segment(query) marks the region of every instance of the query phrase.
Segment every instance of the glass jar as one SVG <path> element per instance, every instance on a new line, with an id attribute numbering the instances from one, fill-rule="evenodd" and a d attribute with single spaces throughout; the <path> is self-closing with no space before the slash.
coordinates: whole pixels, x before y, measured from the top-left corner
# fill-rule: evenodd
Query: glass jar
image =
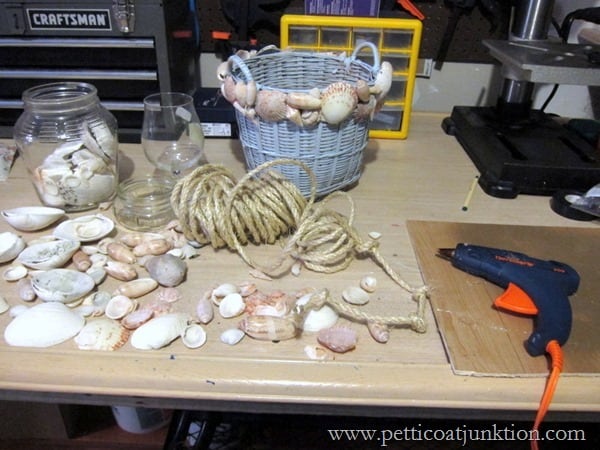
<path id="1" fill-rule="evenodd" d="M 35 86 L 25 91 L 22 96 L 24 110 L 14 126 L 14 137 L 19 153 L 23 159 L 39 198 L 44 205 L 61 208 L 67 211 L 79 211 L 93 208 L 113 198 L 118 184 L 118 151 L 117 122 L 113 115 L 101 105 L 94 85 L 82 82 L 60 82 Z"/>
<path id="2" fill-rule="evenodd" d="M 168 224 L 175 216 L 170 204 L 170 196 L 175 183 L 171 178 L 163 177 L 148 177 L 146 178 L 134 178 L 126 180 L 119 184 L 116 197 L 113 204 L 114 215 L 118 222 L 123 226 L 131 230 L 142 231 L 156 231 Z"/>

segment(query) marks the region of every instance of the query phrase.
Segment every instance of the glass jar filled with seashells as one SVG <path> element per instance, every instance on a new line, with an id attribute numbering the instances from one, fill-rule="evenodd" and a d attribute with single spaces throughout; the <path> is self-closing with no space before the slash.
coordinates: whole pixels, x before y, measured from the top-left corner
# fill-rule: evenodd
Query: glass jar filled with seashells
<path id="1" fill-rule="evenodd" d="M 58 82 L 31 87 L 22 94 L 24 110 L 15 125 L 13 134 L 19 153 L 23 158 L 37 194 L 44 205 L 63 209 L 67 211 L 80 211 L 93 208 L 114 197 L 118 183 L 118 151 L 117 122 L 113 115 L 101 105 L 96 88 L 91 84 L 80 82 Z"/>

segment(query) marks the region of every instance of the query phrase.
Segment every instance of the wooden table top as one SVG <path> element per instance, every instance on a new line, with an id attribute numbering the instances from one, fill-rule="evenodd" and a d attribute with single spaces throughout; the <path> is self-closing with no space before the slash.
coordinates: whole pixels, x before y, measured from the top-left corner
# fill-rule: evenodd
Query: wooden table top
<path id="1" fill-rule="evenodd" d="M 161 350 L 141 351 L 128 344 L 113 352 L 80 351 L 72 340 L 46 349 L 11 347 L 0 341 L 0 398 L 81 403 L 151 405 L 176 408 L 260 411 L 337 412 L 364 414 L 413 414 L 442 415 L 452 410 L 525 412 L 528 416 L 537 409 L 545 377 L 505 378 L 459 376 L 453 375 L 429 306 L 426 313 L 428 331 L 422 334 L 406 329 L 393 329 L 388 344 L 373 342 L 363 324 L 347 323 L 359 333 L 357 349 L 325 361 L 310 360 L 303 347 L 316 344 L 315 336 L 305 333 L 299 338 L 276 343 L 259 341 L 247 337 L 234 347 L 219 342 L 220 331 L 236 326 L 239 319 L 216 318 L 205 327 L 209 341 L 199 349 L 189 350 L 178 340 Z M 444 134 L 441 127 L 442 114 L 414 114 L 407 140 L 370 140 L 364 155 L 364 172 L 358 184 L 348 191 L 356 205 L 355 227 L 363 237 L 373 230 L 381 233 L 381 255 L 406 281 L 415 286 L 423 283 L 406 226 L 406 220 L 421 220 L 572 227 L 598 227 L 597 223 L 581 223 L 562 218 L 550 210 L 548 198 L 522 195 L 512 201 L 488 196 L 477 186 L 466 212 L 461 209 L 477 170 L 454 138 Z M 188 261 L 188 278 L 179 288 L 184 295 L 174 308 L 192 313 L 201 293 L 219 283 L 240 283 L 251 280 L 264 292 L 283 291 L 289 294 L 307 288 L 325 288 L 338 297 L 348 285 L 356 285 L 365 274 L 374 274 L 380 285 L 366 308 L 371 313 L 387 315 L 407 314 L 415 309 L 410 296 L 397 285 L 369 258 L 355 260 L 348 268 L 332 275 L 303 270 L 298 277 L 289 274 L 272 281 L 251 278 L 249 268 L 235 252 L 203 246 L 198 257 Z M 597 413 L 600 409 L 596 378 L 592 377 L 562 377 L 550 411 L 569 413 Z M 16 160 L 8 181 L 0 182 L 1 209 L 39 204 L 20 158 Z M 239 141 L 215 139 L 205 141 L 208 162 L 224 164 L 240 178 L 244 173 L 243 156 Z M 139 144 L 122 144 L 122 176 L 147 173 L 150 169 Z M 11 305 L 19 302 L 14 285 L 0 279 L 0 291 Z M 272 247 L 250 245 L 246 251 L 258 260 L 273 254 Z M 347 204 L 334 202 L 331 207 L 347 214 Z M 0 316 L 0 328 L 4 329 L 10 318 L 7 313 Z M 101 287 L 110 291 L 118 282 L 109 279 Z M 0 220 L 0 232 L 12 230 L 6 222 Z M 21 233 L 27 241 L 43 233 Z"/>

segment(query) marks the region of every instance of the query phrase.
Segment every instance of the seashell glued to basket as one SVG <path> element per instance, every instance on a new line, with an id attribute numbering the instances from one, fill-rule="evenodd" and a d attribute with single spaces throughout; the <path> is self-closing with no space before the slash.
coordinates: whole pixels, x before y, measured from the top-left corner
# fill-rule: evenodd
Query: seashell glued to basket
<path id="1" fill-rule="evenodd" d="M 21 231 L 35 231 L 40 230 L 54 223 L 64 216 L 65 212 L 63 209 L 43 206 L 23 206 L 2 211 L 1 216 L 14 228 Z"/>
<path id="2" fill-rule="evenodd" d="M 360 177 L 363 152 L 368 139 L 369 124 L 376 111 L 382 107 L 391 83 L 390 63 L 379 61 L 379 51 L 373 43 L 361 42 L 350 56 L 313 52 L 265 50 L 243 59 L 238 54 L 230 56 L 226 70 L 219 69 L 223 95 L 233 104 L 247 167 L 251 170 L 266 162 L 282 158 L 291 158 L 303 162 L 314 172 L 317 182 L 317 196 L 322 196 L 355 183 Z M 282 166 L 277 169 L 295 184 L 303 195 L 308 196 L 311 191 L 311 178 L 298 166 Z M 359 60 L 358 56 L 366 46 L 373 52 L 373 67 Z M 256 87 L 256 95 L 248 95 L 248 86 Z M 243 89 L 247 95 L 239 95 Z"/>

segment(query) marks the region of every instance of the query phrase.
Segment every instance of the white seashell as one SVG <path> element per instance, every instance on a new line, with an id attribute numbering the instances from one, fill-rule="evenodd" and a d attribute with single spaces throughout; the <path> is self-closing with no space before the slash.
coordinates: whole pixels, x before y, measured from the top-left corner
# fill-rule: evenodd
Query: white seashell
<path id="1" fill-rule="evenodd" d="M 342 292 L 342 298 L 348 303 L 355 305 L 363 305 L 369 302 L 369 293 L 359 287 L 351 286 L 347 288 Z"/>
<path id="2" fill-rule="evenodd" d="M 131 337 L 131 343 L 134 348 L 144 350 L 161 348 L 167 345 L 179 337 L 188 325 L 188 316 L 183 313 L 170 313 L 153 318 L 134 331 Z"/>
<path id="3" fill-rule="evenodd" d="M 17 261 L 30 268 L 42 270 L 47 270 L 61 267 L 66 264 L 80 247 L 80 243 L 77 241 L 59 239 L 52 241 L 31 245 L 24 249 L 17 257 Z"/>
<path id="4" fill-rule="evenodd" d="M 120 325 L 117 321 L 106 318 L 100 318 L 86 323 L 79 333 L 75 336 L 74 340 L 80 350 L 93 350 L 110 351 L 118 349 L 126 343 L 129 337 L 130 332 Z"/>
<path id="5" fill-rule="evenodd" d="M 318 332 L 323 329 L 330 328 L 337 323 L 339 316 L 337 312 L 327 305 L 325 305 L 318 309 L 310 310 L 306 315 L 302 324 L 303 331 L 308 332 Z"/>
<path id="6" fill-rule="evenodd" d="M 307 345 L 303 348 L 305 353 L 311 360 L 327 360 L 332 359 L 331 354 L 324 348 L 319 346 Z"/>
<path id="7" fill-rule="evenodd" d="M 321 114 L 324 121 L 330 124 L 335 125 L 339 124 L 350 116 L 356 107 L 358 102 L 358 98 L 355 89 L 349 83 L 343 82 L 336 82 L 331 84 L 323 91 L 321 99 L 322 103 L 321 110 Z"/>
<path id="8" fill-rule="evenodd" d="M 92 316 L 96 316 L 103 315 L 105 311 L 106 307 L 108 303 L 112 297 L 109 292 L 105 291 L 98 291 L 91 293 L 84 298 L 81 305 L 94 307 L 93 308 Z"/>
<path id="9" fill-rule="evenodd" d="M 24 301 L 32 301 L 36 299 L 37 295 L 33 288 L 31 280 L 27 278 L 21 278 L 17 283 L 17 292 L 20 299 Z"/>
<path id="10" fill-rule="evenodd" d="M 0 263 L 8 262 L 16 258 L 22 251 L 25 247 L 25 242 L 23 238 L 11 232 L 4 232 L 0 234 Z"/>
<path id="11" fill-rule="evenodd" d="M 368 233 L 368 236 L 372 239 L 377 240 L 381 238 L 382 234 L 380 232 L 374 231 L 372 231 Z"/>
<path id="12" fill-rule="evenodd" d="M 344 353 L 353 349 L 356 347 L 358 337 L 355 330 L 345 327 L 332 327 L 320 331 L 317 335 L 317 340 L 320 344 L 337 353 Z"/>
<path id="13" fill-rule="evenodd" d="M 65 211 L 59 208 L 48 207 L 44 206 L 27 206 L 23 207 L 19 207 L 2 211 L 2 215 L 6 221 L 14 228 L 23 231 L 35 231 L 40 230 L 50 225 L 60 219 L 65 213 Z"/>
<path id="14" fill-rule="evenodd" d="M 206 298 L 201 298 L 198 302 L 196 309 L 196 314 L 199 321 L 204 324 L 211 322 L 214 316 L 214 312 L 212 304 L 210 300 Z"/>
<path id="15" fill-rule="evenodd" d="M 61 302 L 39 303 L 16 316 L 6 327 L 4 334 L 5 341 L 11 346 L 32 347 L 49 347 L 65 341 L 77 335 L 85 324 L 85 319 L 71 310 Z"/>
<path id="16" fill-rule="evenodd" d="M 184 345 L 189 348 L 193 349 L 201 347 L 206 341 L 207 337 L 206 333 L 204 329 L 201 325 L 194 323 L 187 325 L 181 334 L 181 338 Z"/>
<path id="17" fill-rule="evenodd" d="M 230 345 L 235 345 L 241 341 L 245 335 L 244 331 L 238 328 L 232 328 L 226 330 L 221 333 L 220 337 L 220 341 L 225 344 Z"/>
<path id="18" fill-rule="evenodd" d="M 136 309 L 137 305 L 136 301 L 126 296 L 122 295 L 116 295 L 111 298 L 106 305 L 105 310 L 105 315 L 109 318 L 117 320 L 123 318 L 128 314 Z"/>
<path id="19" fill-rule="evenodd" d="M 44 271 L 33 274 L 31 278 L 31 284 L 34 291 L 40 299 L 50 302 L 54 302 L 69 303 L 83 297 L 91 291 L 95 286 L 94 280 L 87 274 L 71 269 L 51 269 L 53 270 Z"/>
<path id="20" fill-rule="evenodd" d="M 146 277 L 132 280 L 122 284 L 118 286 L 113 295 L 124 295 L 130 298 L 137 298 L 147 294 L 152 291 L 158 287 L 158 282 L 151 278 Z"/>
<path id="21" fill-rule="evenodd" d="M 130 312 L 121 319 L 121 325 L 130 330 L 137 329 L 142 325 L 150 320 L 155 314 L 153 309 L 149 308 L 142 308 Z"/>
<path id="22" fill-rule="evenodd" d="M 241 315 L 244 311 L 245 307 L 245 303 L 242 296 L 237 292 L 226 295 L 219 304 L 219 311 L 220 315 L 224 318 L 232 318 Z"/>
<path id="23" fill-rule="evenodd" d="M 96 285 L 99 285 L 106 279 L 107 273 L 105 269 L 101 267 L 95 267 L 93 266 L 85 272 L 87 274 L 93 278 Z"/>
<path id="24" fill-rule="evenodd" d="M 109 218 L 101 214 L 83 216 L 62 222 L 55 228 L 53 235 L 58 238 L 82 242 L 98 241 L 111 233 L 114 228 L 114 222 Z"/>
<path id="25" fill-rule="evenodd" d="M 360 284 L 361 289 L 368 293 L 372 293 L 376 290 L 377 286 L 377 280 L 374 276 L 368 275 L 361 279 Z"/>
<path id="26" fill-rule="evenodd" d="M 391 87 L 393 78 L 393 66 L 387 61 L 383 61 L 380 70 L 376 76 L 373 88 L 372 87 L 371 92 L 377 96 L 378 101 L 383 99 L 388 93 Z"/>
<path id="27" fill-rule="evenodd" d="M 239 293 L 239 287 L 233 284 L 229 283 L 224 283 L 214 288 L 211 295 L 211 300 L 218 306 L 223 298 L 229 294 L 234 293 Z"/>
<path id="28" fill-rule="evenodd" d="M 12 281 L 17 281 L 27 276 L 29 270 L 21 264 L 17 263 L 6 268 L 3 272 L 3 276 L 4 280 L 11 282 Z"/>
<path id="29" fill-rule="evenodd" d="M 5 298 L 1 293 L 0 296 L 0 314 L 2 314 L 10 309 L 10 306 Z"/>
<path id="30" fill-rule="evenodd" d="M 21 304 L 19 305 L 15 305 L 9 308 L 9 317 L 14 318 L 28 310 L 29 309 L 31 309 L 27 306 Z"/>

